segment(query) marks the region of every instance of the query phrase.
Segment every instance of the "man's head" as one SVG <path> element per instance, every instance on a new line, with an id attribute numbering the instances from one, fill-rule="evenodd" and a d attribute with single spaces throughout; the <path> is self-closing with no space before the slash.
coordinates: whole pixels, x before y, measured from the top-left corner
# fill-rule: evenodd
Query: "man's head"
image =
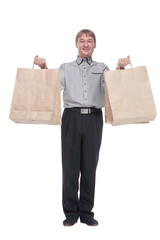
<path id="1" fill-rule="evenodd" d="M 94 33 L 93 32 L 93 31 L 86 29 L 82 29 L 84 30 L 79 31 L 76 36 L 76 46 L 78 49 L 79 57 L 83 58 L 87 58 L 91 56 L 93 52 L 95 47 L 96 47 L 96 38 Z"/>

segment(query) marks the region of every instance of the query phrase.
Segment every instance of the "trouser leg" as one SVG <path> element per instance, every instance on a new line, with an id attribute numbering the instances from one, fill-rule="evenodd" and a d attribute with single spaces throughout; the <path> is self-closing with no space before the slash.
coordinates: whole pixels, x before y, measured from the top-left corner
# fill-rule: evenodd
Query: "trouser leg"
<path id="1" fill-rule="evenodd" d="M 81 217 L 93 216 L 93 212 L 91 212 L 94 205 L 95 180 L 96 174 L 96 169 L 98 161 L 102 135 L 103 122 L 102 111 L 97 112 L 89 114 L 83 114 L 65 109 L 63 113 L 62 120 L 61 132 L 62 148 L 62 159 L 63 181 L 63 209 L 66 217 L 76 217 L 80 214 Z M 80 193 L 80 198 L 78 201 L 78 192 L 79 184 L 78 180 L 80 171 L 81 172 Z"/>
<path id="2" fill-rule="evenodd" d="M 96 170 L 99 157 L 99 152 L 101 144 L 102 136 L 103 122 L 102 111 L 98 111 L 100 112 L 96 112 L 89 115 L 83 116 L 83 133 L 82 137 L 81 154 L 81 159 L 80 168 L 81 172 L 80 189 L 79 210 L 80 215 L 83 219 L 87 217 L 94 216 L 94 213 L 92 212 L 91 211 L 94 205 L 95 184 L 96 174 Z"/>
<path id="3" fill-rule="evenodd" d="M 63 195 L 62 199 L 63 203 L 63 210 L 66 216 L 66 218 L 71 217 L 77 217 L 77 219 L 79 214 L 78 212 L 79 208 L 78 203 L 78 188 L 79 188 L 78 184 L 80 165 L 81 140 L 80 135 L 80 120 L 76 114 L 75 112 L 68 110 L 65 109 L 63 113 L 62 120 L 61 132 L 62 150 L 62 160 L 63 182 Z"/>

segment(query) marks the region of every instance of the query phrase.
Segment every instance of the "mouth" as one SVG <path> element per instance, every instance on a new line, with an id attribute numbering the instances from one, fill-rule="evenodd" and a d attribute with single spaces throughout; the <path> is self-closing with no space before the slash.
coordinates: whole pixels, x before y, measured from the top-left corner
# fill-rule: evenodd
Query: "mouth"
<path id="1" fill-rule="evenodd" d="M 89 51 L 89 49 L 83 49 L 83 51 Z"/>

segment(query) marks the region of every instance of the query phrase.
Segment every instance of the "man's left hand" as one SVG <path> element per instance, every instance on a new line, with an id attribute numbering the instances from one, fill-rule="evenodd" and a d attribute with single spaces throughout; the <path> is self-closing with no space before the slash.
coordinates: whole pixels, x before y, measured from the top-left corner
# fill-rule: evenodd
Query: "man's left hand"
<path id="1" fill-rule="evenodd" d="M 127 56 L 127 58 L 120 58 L 118 61 L 117 65 L 117 69 L 124 69 L 124 67 L 128 65 L 129 63 L 130 65 L 130 56 Z"/>

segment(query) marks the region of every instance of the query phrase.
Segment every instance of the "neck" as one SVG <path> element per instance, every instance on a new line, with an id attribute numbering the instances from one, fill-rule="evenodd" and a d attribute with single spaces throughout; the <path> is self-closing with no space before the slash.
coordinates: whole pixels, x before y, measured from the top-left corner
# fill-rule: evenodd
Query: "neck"
<path id="1" fill-rule="evenodd" d="M 79 55 L 77 56 L 83 59 L 90 58 L 92 56 L 84 57 Z"/>

